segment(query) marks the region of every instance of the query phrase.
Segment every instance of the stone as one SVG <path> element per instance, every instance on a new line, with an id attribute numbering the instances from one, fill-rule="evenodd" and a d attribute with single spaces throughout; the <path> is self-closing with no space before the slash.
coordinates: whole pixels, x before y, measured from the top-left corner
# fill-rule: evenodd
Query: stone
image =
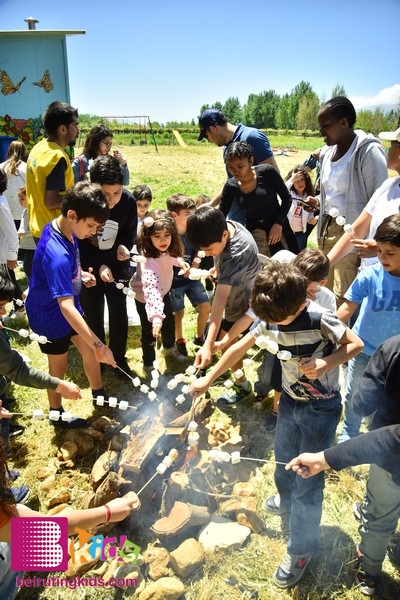
<path id="1" fill-rule="evenodd" d="M 94 506 L 100 506 L 118 497 L 119 493 L 119 481 L 118 474 L 114 472 L 109 472 L 106 477 L 98 488 L 95 494 Z"/>
<path id="2" fill-rule="evenodd" d="M 104 434 L 100 431 L 92 427 L 88 427 L 83 429 L 80 432 L 91 437 L 95 440 L 99 441 L 103 440 L 104 436 Z"/>
<path id="3" fill-rule="evenodd" d="M 55 491 L 50 493 L 46 499 L 46 506 L 49 508 L 55 505 L 69 502 L 70 498 L 70 496 L 69 491 L 65 488 L 59 488 L 59 489 Z"/>
<path id="4" fill-rule="evenodd" d="M 203 566 L 205 559 L 205 554 L 203 546 L 198 541 L 193 538 L 189 538 L 182 543 L 178 548 L 170 553 L 170 563 L 174 571 L 179 577 L 186 578 L 190 577 Z"/>
<path id="5" fill-rule="evenodd" d="M 78 447 L 77 446 L 74 442 L 70 441 L 64 441 L 64 443 L 60 446 L 57 457 L 60 461 L 64 461 L 73 460 L 76 455 L 78 451 Z"/>
<path id="6" fill-rule="evenodd" d="M 103 433 L 104 433 L 106 429 L 112 425 L 113 421 L 108 417 L 104 415 L 101 416 L 95 419 L 91 425 L 92 428 Z"/>
<path id="7" fill-rule="evenodd" d="M 211 517 L 210 523 L 205 526 L 200 532 L 198 539 L 206 551 L 213 551 L 216 549 L 238 549 L 247 541 L 251 533 L 250 528 L 231 521 L 214 513 Z"/>
<path id="8" fill-rule="evenodd" d="M 78 448 L 78 452 L 77 453 L 79 457 L 87 456 L 94 448 L 94 440 L 89 436 L 83 434 L 77 430 L 71 429 L 66 432 L 64 439 L 64 441 L 71 441 L 75 443 Z"/>
<path id="9" fill-rule="evenodd" d="M 185 588 L 184 584 L 176 578 L 168 577 L 164 577 L 150 584 L 140 593 L 139 600 L 177 600 L 184 594 Z"/>
<path id="10" fill-rule="evenodd" d="M 94 491 L 96 491 L 111 469 L 116 470 L 118 463 L 118 456 L 117 452 L 113 451 L 108 451 L 101 454 L 94 464 L 91 473 L 89 481 L 91 486 Z"/>
<path id="11" fill-rule="evenodd" d="M 219 512 L 220 514 L 229 518 L 235 518 L 237 512 L 243 509 L 246 509 L 256 513 L 257 509 L 257 499 L 253 496 L 247 496 L 249 497 L 234 498 L 226 500 L 219 506 Z"/>
<path id="12" fill-rule="evenodd" d="M 236 512 L 236 519 L 239 524 L 249 527 L 253 533 L 259 534 L 263 531 L 265 527 L 264 523 L 260 517 L 254 512 L 246 509 L 242 509 Z"/>
<path id="13" fill-rule="evenodd" d="M 248 482 L 239 482 L 234 485 L 232 492 L 232 495 L 245 496 L 255 496 L 256 494 L 255 489 L 252 483 Z"/>
<path id="14" fill-rule="evenodd" d="M 48 492 L 54 487 L 56 479 L 54 474 L 51 474 L 40 484 L 39 489 L 43 491 Z"/>
<path id="15" fill-rule="evenodd" d="M 168 575 L 169 573 L 167 566 L 169 564 L 170 558 L 169 552 L 163 547 L 149 547 L 145 552 L 143 556 L 145 562 L 148 567 L 148 572 L 150 579 L 157 580 Z"/>

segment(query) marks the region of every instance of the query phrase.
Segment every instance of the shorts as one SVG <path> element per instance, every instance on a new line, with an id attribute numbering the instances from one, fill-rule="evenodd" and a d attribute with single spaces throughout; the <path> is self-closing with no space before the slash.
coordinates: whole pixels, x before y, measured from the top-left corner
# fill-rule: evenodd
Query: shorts
<path id="1" fill-rule="evenodd" d="M 45 344 L 39 344 L 41 352 L 48 355 L 61 355 L 67 353 L 68 349 L 71 344 L 71 338 L 78 334 L 73 330 L 71 328 L 70 332 L 61 338 L 51 339 L 48 338 L 48 342 Z"/>
<path id="2" fill-rule="evenodd" d="M 184 285 L 173 288 L 169 291 L 171 302 L 172 312 L 178 312 L 184 310 L 184 296 L 186 295 L 189 299 L 193 307 L 203 303 L 209 302 L 209 298 L 202 283 L 197 280 L 188 280 Z"/>

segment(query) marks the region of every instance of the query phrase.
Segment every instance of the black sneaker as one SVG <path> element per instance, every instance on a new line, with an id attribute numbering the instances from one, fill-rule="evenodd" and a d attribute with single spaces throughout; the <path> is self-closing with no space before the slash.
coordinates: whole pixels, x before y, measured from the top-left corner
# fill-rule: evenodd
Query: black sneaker
<path id="1" fill-rule="evenodd" d="M 296 585 L 304 575 L 306 568 L 311 558 L 311 554 L 297 555 L 287 554 L 285 558 L 280 565 L 273 576 L 273 580 L 276 586 L 282 589 Z"/>
<path id="2" fill-rule="evenodd" d="M 193 340 L 193 344 L 197 346 L 203 346 L 205 342 L 205 337 L 203 334 L 202 336 L 194 337 Z"/>
<path id="3" fill-rule="evenodd" d="M 182 338 L 176 341 L 176 347 L 179 353 L 184 356 L 188 356 L 188 354 L 186 344 L 186 340 Z"/>
<path id="4" fill-rule="evenodd" d="M 128 362 L 125 360 L 117 363 L 118 367 L 114 369 L 114 374 L 116 378 L 122 381 L 131 381 L 133 377 L 135 379 L 136 375 L 130 368 Z"/>
<path id="5" fill-rule="evenodd" d="M 361 513 L 361 507 L 362 503 L 360 502 L 354 502 L 352 508 L 353 506 L 353 514 L 357 521 L 361 521 L 362 514 Z"/>
<path id="6" fill-rule="evenodd" d="M 376 594 L 379 577 L 371 575 L 366 572 L 365 571 L 360 561 L 357 575 L 356 573 L 355 583 L 363 594 L 368 596 L 372 596 Z M 360 555 L 359 550 L 357 555 Z"/>
<path id="7" fill-rule="evenodd" d="M 9 432 L 8 436 L 10 440 L 17 437 L 23 434 L 25 430 L 25 427 L 17 424 L 10 424 L 9 427 Z"/>
<path id="8" fill-rule="evenodd" d="M 275 495 L 269 497 L 263 501 L 262 506 L 264 509 L 272 514 L 277 515 L 277 516 L 285 514 L 286 510 L 285 512 L 281 507 L 280 502 L 280 498 L 279 494 L 275 494 Z"/>
<path id="9" fill-rule="evenodd" d="M 268 432 L 272 433 L 275 431 L 277 423 L 277 415 L 278 414 L 273 411 L 272 410 L 266 418 L 263 424 L 263 428 Z"/>

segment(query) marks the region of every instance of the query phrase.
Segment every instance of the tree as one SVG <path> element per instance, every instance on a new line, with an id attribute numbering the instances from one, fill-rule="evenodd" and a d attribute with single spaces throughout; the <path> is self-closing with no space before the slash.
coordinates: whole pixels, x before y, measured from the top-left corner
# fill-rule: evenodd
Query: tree
<path id="1" fill-rule="evenodd" d="M 250 94 L 246 105 L 243 110 L 243 119 L 246 124 L 259 128 L 276 128 L 276 119 L 278 108 L 279 108 L 280 98 L 274 90 L 270 90 L 259 93 L 261 94 Z"/>
<path id="2" fill-rule="evenodd" d="M 320 107 L 320 102 L 318 96 L 313 92 L 308 92 L 300 101 L 299 107 L 296 118 L 296 125 L 297 129 L 311 130 L 314 131 L 318 129 L 319 125 L 318 126 L 317 114 Z"/>
<path id="3" fill-rule="evenodd" d="M 332 90 L 332 94 L 331 96 L 332 98 L 338 96 L 348 97 L 347 96 L 344 86 L 338 83 L 337 83 Z"/>
<path id="4" fill-rule="evenodd" d="M 229 122 L 236 124 L 242 121 L 242 117 L 243 115 L 242 111 L 242 107 L 238 98 L 236 97 L 229 97 L 226 101 L 223 106 L 222 111 Z"/>

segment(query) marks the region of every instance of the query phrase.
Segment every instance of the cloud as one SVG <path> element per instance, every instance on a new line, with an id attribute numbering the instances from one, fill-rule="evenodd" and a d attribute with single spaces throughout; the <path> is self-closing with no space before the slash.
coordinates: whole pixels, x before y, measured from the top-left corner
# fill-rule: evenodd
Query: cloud
<path id="1" fill-rule="evenodd" d="M 376 107 L 389 108 L 393 108 L 399 105 L 400 101 L 400 84 L 395 84 L 392 86 L 381 90 L 374 96 L 349 96 L 349 98 L 357 110 L 365 108 L 372 108 Z"/>

